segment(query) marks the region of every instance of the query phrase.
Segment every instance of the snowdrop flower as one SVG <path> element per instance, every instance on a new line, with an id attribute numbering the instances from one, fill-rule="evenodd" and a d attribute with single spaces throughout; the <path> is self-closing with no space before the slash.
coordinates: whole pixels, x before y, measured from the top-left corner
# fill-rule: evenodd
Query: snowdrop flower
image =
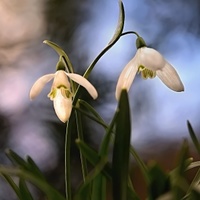
<path id="1" fill-rule="evenodd" d="M 142 74 L 140 75 L 145 79 L 149 78 L 153 78 L 157 75 L 164 84 L 171 89 L 175 91 L 179 92 L 184 90 L 184 87 L 176 71 L 171 64 L 169 64 L 159 52 L 154 49 L 146 47 L 147 46 L 143 46 L 139 48 L 138 49 L 136 53 L 136 54 L 132 60 L 128 63 L 120 74 L 116 88 L 116 97 L 118 100 L 122 89 L 127 89 L 127 91 L 129 90 L 132 83 L 135 77 L 137 72 Z"/>
<path id="2" fill-rule="evenodd" d="M 30 99 L 34 99 L 41 92 L 45 85 L 47 83 L 53 79 L 53 82 L 50 93 L 49 92 L 48 96 L 53 102 L 54 107 L 56 114 L 61 121 L 65 123 L 69 118 L 72 110 L 72 105 L 73 95 L 74 95 L 71 90 L 70 83 L 68 78 L 76 82 L 85 88 L 93 98 L 94 99 L 96 99 L 98 95 L 96 90 L 90 82 L 86 79 L 80 75 L 73 73 L 67 73 L 63 70 L 59 70 L 55 72 L 57 73 L 52 74 L 48 74 L 41 77 L 35 82 L 30 91 Z"/>

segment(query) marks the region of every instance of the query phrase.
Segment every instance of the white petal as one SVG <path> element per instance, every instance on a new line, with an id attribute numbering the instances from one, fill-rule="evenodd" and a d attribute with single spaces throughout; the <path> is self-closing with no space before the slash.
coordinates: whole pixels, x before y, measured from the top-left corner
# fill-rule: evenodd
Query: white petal
<path id="1" fill-rule="evenodd" d="M 163 69 L 162 70 L 158 70 L 156 73 L 157 75 L 166 86 L 175 91 L 179 92 L 184 91 L 184 87 L 182 83 L 178 74 L 174 68 L 166 61 L 166 63 Z"/>
<path id="2" fill-rule="evenodd" d="M 136 55 L 139 65 L 142 65 L 147 68 L 153 71 L 159 70 L 163 68 L 165 64 L 165 60 L 163 56 L 157 51 L 155 49 L 146 47 L 142 47 L 137 50 Z"/>
<path id="3" fill-rule="evenodd" d="M 92 84 L 85 78 L 82 76 L 78 74 L 72 73 L 66 73 L 67 76 L 71 79 L 79 84 L 85 88 L 93 98 L 94 99 L 96 99 L 98 96 L 98 94 L 96 90 Z"/>
<path id="4" fill-rule="evenodd" d="M 138 69 L 138 65 L 136 57 L 134 57 L 125 67 L 121 73 L 118 80 L 116 88 L 116 92 L 115 95 L 117 100 L 119 99 L 121 92 L 122 89 L 127 89 L 127 91 L 129 90 L 132 83 L 134 79 Z"/>
<path id="5" fill-rule="evenodd" d="M 68 88 L 70 88 L 70 84 L 67 75 L 66 77 L 66 72 L 62 70 L 58 70 L 55 74 L 55 76 L 52 86 L 54 88 L 60 87 L 58 86 L 63 85 L 67 87 Z"/>
<path id="6" fill-rule="evenodd" d="M 62 94 L 61 95 L 61 90 L 58 89 L 56 92 L 56 96 L 53 100 L 54 107 L 56 114 L 60 120 L 64 123 L 68 120 L 71 114 L 72 108 L 72 99 L 70 98 L 64 98 Z"/>
<path id="7" fill-rule="evenodd" d="M 46 83 L 50 81 L 55 75 L 56 74 L 48 74 L 46 75 L 45 75 L 41 77 L 35 82 L 30 91 L 30 99 L 34 99 L 37 95 L 38 96 L 41 91 L 44 87 Z"/>

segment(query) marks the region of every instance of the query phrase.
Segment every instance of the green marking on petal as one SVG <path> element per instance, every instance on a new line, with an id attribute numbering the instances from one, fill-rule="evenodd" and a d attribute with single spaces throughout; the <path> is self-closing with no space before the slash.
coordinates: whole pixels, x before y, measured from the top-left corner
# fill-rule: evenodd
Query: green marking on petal
<path id="1" fill-rule="evenodd" d="M 57 89 L 55 88 L 53 89 L 52 89 L 48 95 L 48 96 L 50 99 L 50 100 L 54 101 L 52 100 L 56 97 Z"/>
<path id="2" fill-rule="evenodd" d="M 146 68 L 147 67 L 145 67 L 141 65 L 138 67 L 138 73 L 141 73 L 141 77 L 144 79 L 153 78 L 155 78 L 156 74 L 156 72 Z"/>
<path id="3" fill-rule="evenodd" d="M 71 91 L 64 85 L 59 85 L 58 87 L 51 89 L 50 94 L 49 92 L 48 97 L 51 98 L 49 99 L 53 101 L 56 96 L 57 92 L 57 90 L 60 90 L 63 97 L 66 98 L 71 98 L 73 96 Z"/>
<path id="4" fill-rule="evenodd" d="M 65 98 L 71 98 L 72 97 L 72 93 L 71 92 L 68 88 L 64 87 L 62 87 L 60 88 L 62 96 Z"/>

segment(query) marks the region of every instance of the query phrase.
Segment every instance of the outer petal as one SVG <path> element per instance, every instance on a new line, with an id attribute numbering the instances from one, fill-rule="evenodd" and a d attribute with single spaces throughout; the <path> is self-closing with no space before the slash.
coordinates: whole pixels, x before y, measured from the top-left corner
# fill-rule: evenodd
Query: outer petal
<path id="1" fill-rule="evenodd" d="M 178 74 L 174 68 L 166 61 L 166 63 L 164 67 L 165 68 L 161 68 L 163 69 L 161 70 L 156 71 L 157 76 L 158 76 L 165 85 L 171 89 L 178 92 L 184 91 L 184 87 L 182 83 Z"/>
<path id="2" fill-rule="evenodd" d="M 129 90 L 132 83 L 134 79 L 138 69 L 138 64 L 137 59 L 135 56 L 125 67 L 121 73 L 118 80 L 116 88 L 116 92 L 115 95 L 117 100 L 119 99 L 120 95 L 122 89 L 127 89 L 127 91 Z"/>
<path id="3" fill-rule="evenodd" d="M 62 94 L 60 89 L 59 88 L 56 92 L 56 96 L 53 101 L 54 107 L 56 114 L 60 120 L 64 123 L 69 119 L 72 109 L 72 99 L 70 98 L 64 98 Z"/>
<path id="4" fill-rule="evenodd" d="M 54 78 L 55 74 L 49 74 L 45 75 L 41 77 L 35 82 L 30 91 L 30 99 L 34 99 L 35 97 L 39 95 L 39 94 L 42 90 L 47 82 L 48 82 L 52 79 Z"/>
<path id="5" fill-rule="evenodd" d="M 67 76 L 71 79 L 79 84 L 85 88 L 93 98 L 94 99 L 96 99 L 98 96 L 98 94 L 96 90 L 92 84 L 85 78 L 82 76 L 78 74 L 72 73 L 66 73 Z"/>
<path id="6" fill-rule="evenodd" d="M 141 47 L 143 48 L 139 48 L 136 54 L 136 55 L 139 65 L 142 65 L 147 68 L 153 71 L 160 70 L 165 66 L 165 60 L 163 56 L 157 51 L 155 49 L 146 47 Z"/>

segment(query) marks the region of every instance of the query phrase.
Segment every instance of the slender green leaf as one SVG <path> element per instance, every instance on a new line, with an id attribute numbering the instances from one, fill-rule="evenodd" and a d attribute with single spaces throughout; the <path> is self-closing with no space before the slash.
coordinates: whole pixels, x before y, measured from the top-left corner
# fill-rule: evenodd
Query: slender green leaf
<path id="1" fill-rule="evenodd" d="M 92 189 L 92 195 L 91 199 L 94 200 L 105 200 L 106 198 L 106 179 L 102 174 L 98 174 L 95 178 L 93 182 Z"/>
<path id="2" fill-rule="evenodd" d="M 113 181 L 113 196 L 115 200 L 123 200 L 127 199 L 127 186 L 128 182 L 129 160 L 129 153 L 130 145 L 131 127 L 130 110 L 129 106 L 128 95 L 126 90 L 122 90 L 119 101 L 118 108 L 118 115 L 116 121 L 116 132 L 113 150 L 113 160 L 112 165 L 113 177 L 112 175 Z"/>
<path id="3" fill-rule="evenodd" d="M 187 170 L 194 169 L 192 168 L 200 167 L 200 161 L 192 162 L 192 158 L 191 160 L 190 158 L 191 162 L 187 168 Z"/>
<path id="4" fill-rule="evenodd" d="M 66 200 L 57 190 L 44 180 L 39 178 L 30 172 L 22 168 L 2 166 L 0 166 L 0 174 L 6 175 L 9 176 L 16 176 L 21 178 L 30 182 L 36 186 L 42 191 L 45 193 L 48 199 L 49 200 Z"/>
<path id="5" fill-rule="evenodd" d="M 200 198 L 200 193 L 199 188 L 193 188 L 193 190 L 192 190 L 188 199 L 191 200 L 199 200 Z"/>
<path id="6" fill-rule="evenodd" d="M 142 160 L 135 150 L 133 146 L 130 146 L 130 151 L 132 155 L 137 163 L 141 171 L 142 172 L 145 179 L 147 183 L 148 185 L 150 181 L 151 180 L 149 180 L 147 167 Z"/>
<path id="7" fill-rule="evenodd" d="M 119 3 L 120 10 L 119 15 L 118 24 L 112 39 L 110 40 L 109 44 L 115 43 L 120 37 L 123 31 L 125 16 L 124 7 L 122 1 L 120 0 Z"/>
<path id="8" fill-rule="evenodd" d="M 188 131 L 189 129 L 190 136 L 195 146 L 198 153 L 200 154 L 200 144 L 192 127 L 189 121 L 187 121 Z"/>
<path id="9" fill-rule="evenodd" d="M 168 192 L 170 191 L 170 181 L 169 176 L 164 173 L 156 163 L 149 168 L 149 172 L 150 184 L 148 185 L 149 193 L 149 200 L 153 200 L 158 198 L 159 196 L 163 195 Z"/>
<path id="10" fill-rule="evenodd" d="M 96 122 L 101 125 L 105 128 L 109 127 L 108 126 L 105 122 L 101 121 L 98 120 L 100 119 L 98 119 L 87 112 L 83 110 L 76 106 L 72 107 L 77 111 L 79 112 L 90 119 Z"/>
<path id="11" fill-rule="evenodd" d="M 82 141 L 78 139 L 77 138 L 76 143 L 80 149 L 87 160 L 95 167 L 98 163 L 100 161 L 100 157 L 97 152 L 90 147 L 85 143 Z M 112 173 L 110 165 L 106 164 L 104 167 L 104 169 L 102 171 L 103 175 L 109 180 L 111 181 L 112 179 Z M 128 186 L 128 200 L 130 199 L 130 200 L 134 199 L 135 200 L 139 200 L 139 199 L 136 193 Z"/>
<path id="12" fill-rule="evenodd" d="M 100 174 L 104 167 L 107 162 L 103 157 L 95 166 L 93 170 L 88 174 L 83 184 L 82 183 L 77 192 L 78 197 L 86 187 Z"/>
<path id="13" fill-rule="evenodd" d="M 11 177 L 10 176 L 6 174 L 2 174 L 3 176 L 12 188 L 20 200 L 20 191 L 18 187 Z"/>
<path id="14" fill-rule="evenodd" d="M 105 124 L 104 120 L 102 118 L 92 106 L 85 101 L 83 100 L 78 99 L 80 100 L 78 101 L 80 105 L 81 106 L 85 107 L 88 111 L 92 113 L 92 114 L 99 122 L 103 124 L 104 123 Z"/>
<path id="15" fill-rule="evenodd" d="M 21 167 L 25 169 L 29 169 L 28 165 L 25 160 L 20 157 L 20 156 L 10 149 L 6 149 L 5 154 L 6 152 L 7 157 L 15 164 L 16 164 Z"/>
<path id="16" fill-rule="evenodd" d="M 187 192 L 187 194 L 191 194 L 189 193 L 193 190 L 192 189 L 198 186 L 200 182 L 200 169 L 198 169 L 197 174 L 196 172 L 195 176 L 192 181 Z"/>
<path id="17" fill-rule="evenodd" d="M 24 200 L 33 200 L 33 198 L 25 182 L 22 178 L 20 178 L 19 183 L 19 187 L 21 195 L 21 198 L 19 199 Z"/>
<path id="18" fill-rule="evenodd" d="M 78 139 L 77 138 L 76 143 L 81 151 L 82 153 L 89 162 L 94 166 L 96 166 L 99 162 L 101 159 L 100 155 L 98 155 L 98 154 L 95 150 L 90 147 L 85 143 L 82 141 Z M 103 172 L 106 177 L 110 179 L 111 179 L 111 168 L 107 165 L 109 164 L 106 164 L 104 169 Z"/>
<path id="19" fill-rule="evenodd" d="M 189 184 L 186 178 L 186 174 L 185 173 L 187 169 L 190 164 L 190 162 L 188 162 L 188 144 L 186 140 L 185 140 L 182 146 L 181 150 L 179 154 L 179 158 L 177 164 L 178 166 L 169 173 L 172 187 L 175 200 L 176 199 L 182 199 L 186 194 L 189 188 Z"/>
<path id="20" fill-rule="evenodd" d="M 34 174 L 42 179 L 46 180 L 45 179 L 45 178 L 43 174 L 42 173 L 39 168 L 30 156 L 27 156 L 27 161 L 29 170 Z"/>
<path id="21" fill-rule="evenodd" d="M 106 133 L 104 137 L 100 147 L 99 154 L 102 156 L 108 156 L 109 150 L 109 145 L 112 140 L 112 134 L 114 126 L 115 125 L 118 113 L 118 111 L 116 111 L 111 122 L 106 131 Z"/>
<path id="22" fill-rule="evenodd" d="M 70 73 L 73 73 L 73 68 L 71 62 L 69 58 L 62 48 L 53 42 L 48 40 L 45 40 L 42 42 L 53 48 L 58 54 L 60 56 L 64 59 L 67 65 L 67 68 Z"/>

